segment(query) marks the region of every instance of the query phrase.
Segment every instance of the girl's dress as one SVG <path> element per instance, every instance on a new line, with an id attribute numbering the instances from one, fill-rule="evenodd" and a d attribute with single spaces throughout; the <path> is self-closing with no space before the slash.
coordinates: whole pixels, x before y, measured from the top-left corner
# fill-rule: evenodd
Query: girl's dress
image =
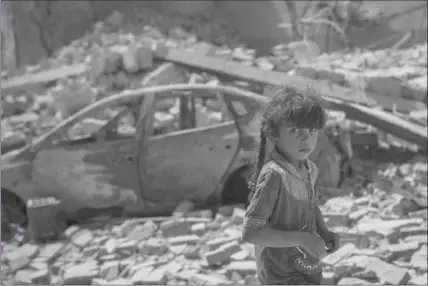
<path id="1" fill-rule="evenodd" d="M 293 165 L 288 162 L 280 153 L 274 150 L 269 161 L 263 166 L 258 179 L 256 190 L 246 211 L 243 226 L 249 228 L 260 228 L 267 224 L 270 228 L 287 231 L 308 231 L 317 234 L 315 215 L 316 200 L 317 196 L 315 185 L 318 170 L 314 163 L 309 160 L 304 160 L 309 174 L 308 178 L 303 178 Z M 278 248 L 266 247 L 255 245 L 256 260 L 259 280 L 263 285 L 316 285 L 321 284 L 322 276 L 322 270 L 319 259 L 310 255 L 303 249 L 298 247 Z"/>

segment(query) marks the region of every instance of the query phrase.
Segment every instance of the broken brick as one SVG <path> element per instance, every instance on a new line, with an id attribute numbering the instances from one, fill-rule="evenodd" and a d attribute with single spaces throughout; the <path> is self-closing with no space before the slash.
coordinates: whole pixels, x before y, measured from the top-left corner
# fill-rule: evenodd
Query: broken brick
<path id="1" fill-rule="evenodd" d="M 166 283 L 166 275 L 165 271 L 161 270 L 154 269 L 151 267 L 147 267 L 149 268 L 145 268 L 141 269 L 134 274 L 131 279 L 133 284 L 148 285 L 165 285 Z"/>
<path id="2" fill-rule="evenodd" d="M 252 275 L 250 275 L 244 278 L 244 285 L 261 285 L 259 280 L 256 276 Z"/>
<path id="3" fill-rule="evenodd" d="M 199 236 L 195 235 L 182 235 L 184 236 L 179 236 L 173 237 L 168 239 L 169 244 L 172 245 L 177 245 L 181 244 L 194 245 L 200 240 Z"/>
<path id="4" fill-rule="evenodd" d="M 99 252 L 100 247 L 97 245 L 91 245 L 93 246 L 88 246 L 83 249 L 82 252 L 83 256 L 89 258 L 93 256 Z"/>
<path id="5" fill-rule="evenodd" d="M 70 241 L 75 245 L 82 248 L 86 246 L 92 241 L 93 237 L 93 235 L 91 231 L 87 229 L 83 229 L 79 230 L 71 236 Z"/>
<path id="6" fill-rule="evenodd" d="M 245 249 L 241 250 L 242 251 L 236 253 L 231 256 L 231 259 L 235 261 L 242 261 L 248 259 L 250 257 L 250 253 L 246 250 Z"/>
<path id="7" fill-rule="evenodd" d="M 133 219 L 134 220 L 127 220 L 124 222 L 119 226 L 114 227 L 113 231 L 118 233 L 118 235 L 122 237 L 127 236 L 130 231 L 135 229 L 138 225 L 139 224 L 137 220 Z"/>
<path id="8" fill-rule="evenodd" d="M 345 277 L 341 279 L 340 280 L 337 284 L 338 285 L 369 285 L 368 281 L 362 279 L 350 277 Z"/>
<path id="9" fill-rule="evenodd" d="M 222 216 L 227 217 L 232 216 L 235 206 L 231 205 L 224 205 L 226 206 L 221 206 L 217 211 L 217 213 L 221 214 Z"/>
<path id="10" fill-rule="evenodd" d="M 78 227 L 80 226 L 75 225 L 68 227 L 64 232 L 64 236 L 69 238 L 74 234 L 82 228 Z"/>
<path id="11" fill-rule="evenodd" d="M 426 235 L 428 232 L 428 228 L 425 224 L 421 226 L 405 227 L 400 229 L 400 236 L 401 238 L 405 238 L 409 236 L 416 235 Z"/>
<path id="12" fill-rule="evenodd" d="M 193 211 L 188 213 L 187 216 L 189 218 L 203 218 L 212 219 L 213 215 L 213 212 L 210 210 L 203 210 L 199 211 Z"/>
<path id="13" fill-rule="evenodd" d="M 384 220 L 380 219 L 369 219 L 359 222 L 355 227 L 355 231 L 364 234 L 373 235 L 377 235 L 380 237 L 387 237 L 390 243 L 397 243 L 399 236 L 399 229 L 405 227 L 415 226 L 419 225 L 423 222 L 421 219 L 413 218 L 411 219 Z"/>
<path id="14" fill-rule="evenodd" d="M 35 271 L 25 270 L 21 270 L 17 271 L 14 277 L 14 284 L 17 285 L 33 285 L 32 276 L 34 272 Z"/>
<path id="15" fill-rule="evenodd" d="M 153 236 L 156 230 L 156 229 L 151 226 L 147 225 L 149 222 L 145 223 L 147 224 L 141 225 L 137 225 L 131 230 L 129 230 L 127 235 L 125 236 L 129 239 L 131 240 L 140 241 L 149 238 Z"/>
<path id="16" fill-rule="evenodd" d="M 196 274 L 192 275 L 190 280 L 194 283 L 198 284 L 207 285 L 219 285 L 229 284 L 227 280 L 218 278 L 211 275 L 207 275 L 198 273 L 199 274 Z"/>
<path id="17" fill-rule="evenodd" d="M 369 236 L 366 234 L 362 234 L 350 232 L 339 232 L 340 238 L 340 247 L 348 243 L 352 243 L 358 247 L 359 248 L 367 248 L 369 245 Z"/>
<path id="18" fill-rule="evenodd" d="M 344 259 L 351 256 L 356 249 L 356 248 L 355 244 L 349 243 L 344 245 L 335 252 L 328 255 L 324 258 L 323 257 L 322 261 L 324 264 L 333 266 L 343 259 Z"/>
<path id="19" fill-rule="evenodd" d="M 184 219 L 178 219 L 176 220 L 172 220 L 163 222 L 160 226 L 160 228 L 164 237 L 168 237 L 179 236 L 190 234 L 190 224 Z"/>
<path id="20" fill-rule="evenodd" d="M 424 274 L 413 277 L 412 278 L 407 284 L 408 285 L 427 285 L 428 278 L 427 273 L 424 273 Z"/>
<path id="21" fill-rule="evenodd" d="M 347 197 L 336 197 L 330 199 L 325 203 L 324 208 L 329 211 L 335 213 L 346 213 L 348 214 L 356 210 L 356 204 L 353 198 Z"/>
<path id="22" fill-rule="evenodd" d="M 235 207 L 232 214 L 231 223 L 239 225 L 242 225 L 245 215 L 245 211 L 246 212 L 244 209 L 238 208 Z"/>
<path id="23" fill-rule="evenodd" d="M 119 276 L 120 268 L 120 261 L 108 261 L 104 263 L 103 263 L 100 268 L 100 277 L 108 281 L 115 279 Z"/>
<path id="24" fill-rule="evenodd" d="M 188 259 L 198 259 L 202 256 L 200 256 L 200 251 L 199 247 L 195 246 L 189 246 L 191 247 L 187 247 L 184 251 L 184 256 Z"/>
<path id="25" fill-rule="evenodd" d="M 31 276 L 32 283 L 39 285 L 41 284 L 45 284 L 50 285 L 51 283 L 51 275 L 48 268 L 44 268 L 46 269 L 39 270 L 33 273 Z"/>
<path id="26" fill-rule="evenodd" d="M 416 242 L 421 245 L 424 244 L 426 245 L 427 243 L 428 238 L 427 235 L 411 235 L 413 236 L 409 236 L 404 239 L 404 242 Z"/>
<path id="27" fill-rule="evenodd" d="M 413 268 L 424 271 L 427 271 L 427 263 L 428 259 L 427 252 L 427 246 L 425 245 L 423 245 L 419 250 L 415 252 L 411 258 L 410 262 L 410 266 Z"/>
<path id="28" fill-rule="evenodd" d="M 188 200 L 180 202 L 180 203 L 175 209 L 173 212 L 173 216 L 178 217 L 183 217 L 189 213 L 194 207 L 196 205 L 190 201 L 186 201 Z"/>
<path id="29" fill-rule="evenodd" d="M 69 267 L 65 268 L 62 276 L 64 284 L 77 285 L 89 285 L 93 279 L 98 275 L 99 270 L 98 265 L 96 261 L 87 261 L 74 266 Z"/>
<path id="30" fill-rule="evenodd" d="M 65 243 L 61 242 L 54 242 L 56 243 L 52 243 L 44 245 L 40 250 L 38 257 L 42 257 L 46 259 L 48 261 L 46 262 L 51 262 L 58 256 L 61 251 L 65 246 Z"/>
<path id="31" fill-rule="evenodd" d="M 201 236 L 204 234 L 205 234 L 207 228 L 206 227 L 206 223 L 197 223 L 191 226 L 191 233 L 196 235 Z"/>
<path id="32" fill-rule="evenodd" d="M 124 253 L 124 252 L 133 253 L 137 250 L 138 246 L 138 245 L 137 241 L 133 240 L 126 240 L 124 241 L 120 241 L 118 245 L 117 246 L 117 252 Z"/>
<path id="33" fill-rule="evenodd" d="M 346 212 L 324 212 L 323 214 L 324 218 L 326 221 L 326 225 L 329 227 L 343 226 L 344 224 L 345 226 L 349 225 L 350 220 L 349 216 L 350 214 Z"/>
<path id="34" fill-rule="evenodd" d="M 37 258 L 31 262 L 29 266 L 29 268 L 33 269 L 37 271 L 39 270 L 48 269 L 49 267 L 47 261 L 37 260 Z"/>
<path id="35" fill-rule="evenodd" d="M 141 249 L 141 253 L 145 255 L 161 255 L 167 252 L 168 248 L 165 241 L 157 238 L 152 238 L 147 241 L 143 243 Z"/>
<path id="36" fill-rule="evenodd" d="M 240 276 L 244 277 L 248 275 L 253 275 L 257 274 L 257 270 L 256 263 L 255 261 L 249 261 L 234 261 L 230 263 L 230 264 L 226 266 L 226 270 L 229 276 L 234 272 L 238 273 Z"/>
<path id="37" fill-rule="evenodd" d="M 243 278 L 240 274 L 236 272 L 232 272 L 230 275 L 230 280 L 236 283 L 242 280 Z"/>
<path id="38" fill-rule="evenodd" d="M 9 261 L 10 272 L 14 273 L 15 272 L 25 267 L 30 264 L 30 260 L 28 257 L 24 256 L 24 257 L 17 258 L 13 260 Z"/>
<path id="39" fill-rule="evenodd" d="M 230 261 L 230 257 L 235 253 L 241 251 L 241 249 L 239 245 L 236 241 L 234 241 L 227 244 L 224 244 L 220 246 L 216 249 L 212 251 L 208 252 L 204 254 L 204 257 L 209 266 L 218 264 Z"/>
<path id="40" fill-rule="evenodd" d="M 222 238 L 218 238 L 208 241 L 207 245 L 209 250 L 211 251 L 216 249 L 222 245 L 227 244 L 229 243 L 238 240 L 234 237 L 220 237 Z"/>
<path id="41" fill-rule="evenodd" d="M 371 213 L 376 212 L 378 212 L 378 210 L 374 208 L 363 208 L 350 213 L 348 217 L 349 217 L 349 219 L 353 221 L 357 221 Z"/>
<path id="42" fill-rule="evenodd" d="M 35 257 L 39 252 L 39 246 L 34 244 L 31 244 L 27 243 L 16 249 L 7 253 L 3 254 L 4 259 L 8 261 L 13 261 L 18 259 L 25 258 L 31 259 Z"/>
<path id="43" fill-rule="evenodd" d="M 337 281 L 337 276 L 335 272 L 331 271 L 327 271 L 323 273 L 323 277 L 322 280 L 321 285 L 335 285 Z"/>
<path id="44" fill-rule="evenodd" d="M 410 280 L 410 276 L 407 269 L 400 268 L 396 266 L 383 261 L 379 258 L 373 257 L 370 264 L 367 266 L 367 270 L 370 270 L 376 273 L 377 277 L 381 280 L 389 284 L 398 285 L 404 285 Z"/>
<path id="45" fill-rule="evenodd" d="M 392 254 L 390 258 L 391 260 L 395 260 L 404 257 L 408 257 L 410 258 L 419 248 L 419 244 L 416 242 L 408 242 L 406 243 L 390 244 L 385 247 L 381 249 L 387 252 Z"/>
<path id="46" fill-rule="evenodd" d="M 144 262 L 135 263 L 134 261 L 135 264 L 131 264 L 128 272 L 128 276 L 132 276 L 138 272 L 143 270 L 149 272 L 153 270 L 154 268 L 155 262 L 154 258 L 153 260 L 149 260 Z"/>
<path id="47" fill-rule="evenodd" d="M 147 70 L 151 68 L 153 65 L 153 53 L 150 47 L 144 46 L 142 46 L 138 48 L 138 54 L 139 68 L 143 70 Z"/>

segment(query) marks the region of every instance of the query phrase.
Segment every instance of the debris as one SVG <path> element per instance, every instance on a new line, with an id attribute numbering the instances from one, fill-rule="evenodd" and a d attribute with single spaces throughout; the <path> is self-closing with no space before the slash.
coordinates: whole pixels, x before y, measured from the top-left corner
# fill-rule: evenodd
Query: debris
<path id="1" fill-rule="evenodd" d="M 2 107 L 2 146 L 22 146 L 28 141 L 28 129 L 36 131 L 38 135 L 95 101 L 120 91 L 131 91 L 140 87 L 192 82 L 210 85 L 226 84 L 245 88 L 261 94 L 265 86 L 296 82 L 299 87 L 312 83 L 343 116 L 329 116 L 329 124 L 335 125 L 353 120 L 363 121 L 366 125 L 352 121 L 352 147 L 370 145 L 377 152 L 383 142 L 378 128 L 426 148 L 426 86 L 426 45 L 400 51 L 373 51 L 314 56 L 304 65 L 294 65 L 295 55 L 303 60 L 305 56 L 291 46 L 276 49 L 271 56 L 258 56 L 256 52 L 236 43 L 231 47 L 200 41 L 201 35 L 211 38 L 216 29 L 204 25 L 196 35 L 175 23 L 166 33 L 151 26 L 140 25 L 138 34 L 125 32 L 129 16 L 115 11 L 89 35 L 64 48 L 52 62 L 71 61 L 74 65 L 42 71 L 42 64 L 23 76 L 7 79 L 2 85 Z M 15 225 L 4 223 L 1 229 L 12 237 L 2 245 L 2 281 L 11 281 L 15 284 L 147 285 L 184 284 L 258 284 L 253 246 L 240 239 L 245 209 L 238 205 L 222 206 L 214 215 L 212 210 L 195 210 L 196 204 L 189 198 L 177 206 L 172 216 L 140 219 L 110 219 L 90 225 L 82 222 L 65 230 L 60 241 L 44 244 L 29 243 L 24 231 L 12 236 Z M 341 235 L 341 248 L 323 259 L 325 267 L 323 284 L 408 284 L 417 285 L 426 283 L 427 260 L 426 195 L 427 175 L 426 156 L 405 163 L 381 164 L 373 154 L 371 161 L 352 156 L 353 177 L 349 174 L 341 187 L 336 187 L 340 179 L 341 154 L 329 135 L 320 135 L 320 148 L 312 155 L 320 170 L 319 182 L 328 186 L 320 188 L 321 208 L 329 228 Z M 174 130 L 179 114 L 173 92 L 164 92 L 155 105 L 155 125 L 157 129 Z M 219 103 L 204 93 L 207 102 L 195 102 L 198 127 L 222 122 L 226 119 Z M 86 118 L 70 135 L 74 138 L 89 130 L 94 132 L 104 125 L 110 115 L 104 115 L 99 118 Z M 396 113 L 374 109 L 373 105 L 380 105 Z M 357 91 L 351 87 L 362 81 L 366 83 Z M 405 67 L 404 60 L 411 62 L 414 68 Z M 153 195 L 162 200 L 166 194 L 160 193 Z M 397 70 L 393 57 L 401 61 Z M 246 105 L 238 110 L 246 114 Z M 354 105 L 347 102 L 359 102 L 365 105 Z M 361 90 L 368 98 L 361 98 Z M 386 156 L 395 158 L 396 154 L 392 153 Z"/>

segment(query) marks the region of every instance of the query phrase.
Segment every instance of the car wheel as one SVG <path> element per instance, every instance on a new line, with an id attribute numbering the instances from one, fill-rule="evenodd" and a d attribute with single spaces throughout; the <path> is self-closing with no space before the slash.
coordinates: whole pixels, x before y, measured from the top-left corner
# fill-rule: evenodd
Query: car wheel
<path id="1" fill-rule="evenodd" d="M 249 204 L 248 197 L 250 193 L 250 189 L 248 188 L 248 184 L 247 173 L 245 169 L 244 170 L 240 170 L 230 176 L 226 182 L 222 195 L 222 205 L 239 204 L 244 203 L 246 207 Z"/>
<path id="2" fill-rule="evenodd" d="M 12 195 L 5 194 L 4 196 L 2 193 L 1 212 L 2 228 L 1 239 L 6 240 L 14 235 L 17 227 L 21 227 L 26 225 L 27 221 L 26 211 L 25 210 L 25 206 L 21 200 L 17 198 Z"/>

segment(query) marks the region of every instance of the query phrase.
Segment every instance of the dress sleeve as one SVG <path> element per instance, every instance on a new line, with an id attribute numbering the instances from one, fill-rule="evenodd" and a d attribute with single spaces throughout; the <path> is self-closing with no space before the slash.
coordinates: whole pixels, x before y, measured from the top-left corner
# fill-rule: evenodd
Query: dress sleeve
<path id="1" fill-rule="evenodd" d="M 266 171 L 262 170 L 257 183 L 255 192 L 246 211 L 243 224 L 244 227 L 251 227 L 260 228 L 264 226 L 270 217 L 273 211 L 275 205 L 278 198 L 279 191 L 281 186 L 281 175 L 275 171 L 271 169 L 267 169 Z"/>

